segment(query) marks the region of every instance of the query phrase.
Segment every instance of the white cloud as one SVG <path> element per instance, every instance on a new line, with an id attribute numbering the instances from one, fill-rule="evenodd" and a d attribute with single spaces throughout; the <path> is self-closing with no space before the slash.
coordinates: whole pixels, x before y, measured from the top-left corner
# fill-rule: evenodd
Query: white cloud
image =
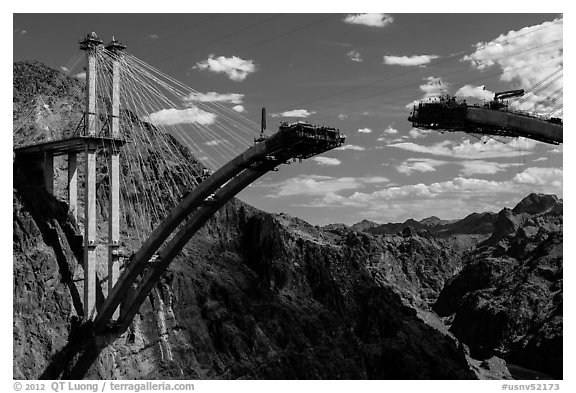
<path id="1" fill-rule="evenodd" d="M 431 199 L 443 197 L 448 198 L 458 198 L 464 196 L 480 195 L 490 199 L 495 193 L 502 194 L 515 194 L 525 195 L 532 191 L 539 192 L 562 194 L 562 168 L 549 168 L 529 167 L 509 180 L 496 181 L 474 178 L 465 178 L 460 176 L 448 181 L 433 183 L 427 185 L 421 183 L 390 187 L 384 188 L 368 194 L 356 192 L 348 198 L 369 204 L 374 202 L 407 198 L 424 199 Z"/>
<path id="2" fill-rule="evenodd" d="M 347 55 L 350 59 L 351 60 L 355 62 L 362 62 L 363 60 L 360 53 L 357 51 L 353 50 L 349 52 L 348 51 Z"/>
<path id="3" fill-rule="evenodd" d="M 153 33 L 150 34 L 144 37 L 145 40 L 155 40 L 159 38 L 159 36 L 157 34 Z"/>
<path id="4" fill-rule="evenodd" d="M 420 159 L 412 158 L 405 161 L 395 168 L 400 172 L 409 176 L 414 172 L 432 172 L 436 171 L 436 167 L 443 165 L 448 164 L 448 162 L 439 160 L 431 159 Z"/>
<path id="5" fill-rule="evenodd" d="M 63 72 L 68 73 L 69 71 L 69 69 L 68 68 L 64 66 L 60 66 L 60 68 Z"/>
<path id="6" fill-rule="evenodd" d="M 552 193 L 555 191 L 561 195 L 563 180 L 563 170 L 559 168 L 533 167 L 529 167 L 522 172 L 517 174 L 513 179 L 513 182 L 520 184 L 534 185 L 539 186 L 549 186 Z M 559 188 L 560 192 L 557 192 Z"/>
<path id="7" fill-rule="evenodd" d="M 239 113 L 243 113 L 245 110 L 244 106 L 240 105 L 236 105 L 232 107 L 233 110 Z"/>
<path id="8" fill-rule="evenodd" d="M 408 175 L 408 176 L 415 172 L 435 172 L 438 166 L 455 165 L 461 167 L 460 174 L 464 176 L 470 176 L 476 174 L 494 174 L 503 171 L 512 166 L 518 166 L 518 163 L 500 163 L 491 161 L 477 160 L 449 161 L 440 160 L 425 158 L 410 158 L 395 167 L 399 172 Z"/>
<path id="9" fill-rule="evenodd" d="M 427 82 L 419 87 L 419 88 L 424 94 L 422 98 L 418 100 L 414 100 L 405 106 L 410 109 L 414 106 L 418 105 L 418 103 L 425 100 L 430 101 L 436 101 L 441 96 L 447 93 L 449 85 L 439 77 L 430 76 L 423 79 Z"/>
<path id="10" fill-rule="evenodd" d="M 491 41 L 487 42 L 478 42 L 474 52 L 464 57 L 462 61 L 468 61 L 476 68 L 482 70 L 492 66 L 498 66 L 503 72 L 499 79 L 506 82 L 512 82 L 516 88 L 528 89 L 549 76 L 554 72 L 563 69 L 563 18 L 526 27 L 500 35 Z M 553 108 L 547 100 L 551 93 L 562 87 L 564 79 L 560 78 L 536 95 L 529 93 L 523 106 L 517 109 L 534 111 L 543 114 L 547 113 Z M 561 103 L 562 97 L 554 103 Z"/>
<path id="11" fill-rule="evenodd" d="M 549 159 L 546 157 L 540 157 L 535 159 L 534 158 L 533 162 L 545 161 Z"/>
<path id="12" fill-rule="evenodd" d="M 345 190 L 356 189 L 362 186 L 360 181 L 352 177 L 347 177 L 337 178 L 328 176 L 308 175 L 300 175 L 272 185 L 271 186 L 276 192 L 267 196 L 270 197 L 277 197 L 299 195 L 312 195 L 314 196 L 334 193 Z"/>
<path id="13" fill-rule="evenodd" d="M 344 20 L 345 23 L 354 24 L 359 24 L 374 27 L 383 27 L 393 22 L 393 17 L 389 15 L 382 13 L 367 13 L 365 14 L 351 14 L 347 16 Z"/>
<path id="14" fill-rule="evenodd" d="M 339 159 L 327 157 L 320 156 L 314 157 L 311 159 L 321 165 L 328 166 L 336 166 L 341 164 L 341 162 Z"/>
<path id="15" fill-rule="evenodd" d="M 531 150 L 535 147 L 537 142 L 524 138 L 516 138 L 506 144 L 489 138 L 486 142 L 479 141 L 471 142 L 468 138 L 456 145 L 453 141 L 447 140 L 431 145 L 421 145 L 411 142 L 404 142 L 387 145 L 393 147 L 409 151 L 423 153 L 440 156 L 469 159 L 474 158 L 516 157 L 520 154 L 531 154 Z"/>
<path id="16" fill-rule="evenodd" d="M 348 116 L 347 114 L 341 114 L 343 113 L 337 115 L 338 119 L 343 120 L 349 117 Z"/>
<path id="17" fill-rule="evenodd" d="M 359 131 L 357 132 L 362 133 L 372 133 L 372 130 L 369 128 L 362 128 L 357 130 Z"/>
<path id="18" fill-rule="evenodd" d="M 382 132 L 386 135 L 393 135 L 398 133 L 398 130 L 392 127 L 393 126 L 389 126 Z"/>
<path id="19" fill-rule="evenodd" d="M 310 201 L 300 206 L 314 207 L 353 208 L 354 216 L 374 219 L 387 222 L 409 218 L 421 219 L 430 216 L 431 212 L 440 217 L 449 219 L 462 218 L 472 212 L 499 211 L 503 206 L 504 201 L 513 201 L 511 207 L 531 192 L 554 194 L 562 197 L 562 168 L 548 168 L 530 167 L 506 180 L 498 181 L 458 176 L 450 180 L 426 184 L 422 183 L 401 185 L 391 185 L 368 189 L 368 192 L 360 192 L 370 186 L 387 183 L 389 179 L 376 177 L 358 178 L 345 177 L 339 178 L 324 176 L 301 176 L 289 179 L 277 184 L 269 185 L 275 192 L 267 197 L 308 197 Z"/>
<path id="20" fill-rule="evenodd" d="M 384 64 L 390 65 L 411 66 L 424 66 L 429 63 L 440 56 L 434 55 L 422 55 L 402 56 L 398 56 L 384 55 L 383 60 Z"/>
<path id="21" fill-rule="evenodd" d="M 457 163 L 462 166 L 461 175 L 468 176 L 476 174 L 494 174 L 503 171 L 512 166 L 517 166 L 521 164 L 515 163 L 500 163 L 491 161 L 475 160 L 465 160 Z"/>
<path id="22" fill-rule="evenodd" d="M 487 101 L 491 101 L 494 97 L 494 93 L 489 90 L 486 90 L 484 85 L 479 86 L 465 85 L 456 91 L 455 96 L 459 97 L 468 98 L 475 98 L 481 100 Z"/>
<path id="23" fill-rule="evenodd" d="M 390 179 L 385 177 L 379 176 L 374 176 L 370 177 L 361 177 L 356 179 L 362 183 L 368 184 L 385 183 L 390 181 Z"/>
<path id="24" fill-rule="evenodd" d="M 228 57 L 220 56 L 216 58 L 214 55 L 209 55 L 209 57 L 206 61 L 199 62 L 193 67 L 202 70 L 206 70 L 217 73 L 225 73 L 232 81 L 242 81 L 250 74 L 256 72 L 256 67 L 252 60 L 245 60 L 236 56 Z"/>
<path id="25" fill-rule="evenodd" d="M 366 187 L 366 185 L 376 185 L 389 182 L 388 178 L 380 176 L 355 177 L 336 177 L 313 175 L 301 175 L 267 186 L 274 190 L 274 193 L 266 195 L 266 197 L 273 198 L 297 196 L 308 196 L 318 198 L 305 206 L 321 207 L 324 206 L 346 206 L 361 207 L 363 204 L 337 194 L 340 192 L 345 191 L 357 190 Z"/>
<path id="26" fill-rule="evenodd" d="M 78 73 L 74 75 L 73 74 L 73 78 L 80 80 L 85 80 L 86 78 L 86 72 L 81 72 L 79 73 Z"/>
<path id="27" fill-rule="evenodd" d="M 308 117 L 316 113 L 317 112 L 311 111 L 309 111 L 305 109 L 297 109 L 295 110 L 287 111 L 277 114 L 273 114 L 270 116 L 275 117 L 292 117 L 303 118 Z"/>
<path id="28" fill-rule="evenodd" d="M 364 151 L 366 150 L 364 147 L 355 145 L 347 144 L 345 144 L 340 147 L 339 147 L 334 150 L 351 150 L 360 151 Z"/>
<path id="29" fill-rule="evenodd" d="M 199 93 L 201 92 L 192 92 L 187 96 L 183 99 L 187 102 L 225 102 L 239 105 L 243 103 L 244 94 L 234 93 L 227 93 L 223 94 L 215 92 Z"/>
<path id="30" fill-rule="evenodd" d="M 216 118 L 215 114 L 208 112 L 196 107 L 192 107 L 181 110 L 172 108 L 170 109 L 165 109 L 152 113 L 144 119 L 157 126 L 167 125 L 184 124 L 188 123 L 204 125 L 209 125 L 214 123 Z"/>
<path id="31" fill-rule="evenodd" d="M 420 138 L 424 138 L 428 135 L 433 131 L 424 129 L 412 128 L 408 133 L 411 138 L 416 139 Z"/>

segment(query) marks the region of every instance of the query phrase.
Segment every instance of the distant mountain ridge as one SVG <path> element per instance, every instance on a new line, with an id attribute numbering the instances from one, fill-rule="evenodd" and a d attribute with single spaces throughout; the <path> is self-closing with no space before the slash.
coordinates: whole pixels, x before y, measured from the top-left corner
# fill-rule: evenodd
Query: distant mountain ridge
<path id="1" fill-rule="evenodd" d="M 389 235 L 402 233 L 405 229 L 410 228 L 414 230 L 425 230 L 435 235 L 480 234 L 486 235 L 493 232 L 497 214 L 489 212 L 483 213 L 473 213 L 460 220 L 444 220 L 434 216 L 429 217 L 418 221 L 413 219 L 409 219 L 400 223 L 390 223 L 380 224 L 368 220 L 364 220 L 348 227 L 344 224 L 330 224 L 323 227 L 324 230 L 331 231 L 338 231 L 347 228 L 354 231 L 363 232 L 375 235 Z"/>

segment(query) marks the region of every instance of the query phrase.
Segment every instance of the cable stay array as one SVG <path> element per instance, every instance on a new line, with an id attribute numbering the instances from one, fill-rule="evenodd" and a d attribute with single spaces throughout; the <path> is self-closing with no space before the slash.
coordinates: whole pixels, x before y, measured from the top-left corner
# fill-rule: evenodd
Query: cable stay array
<path id="1" fill-rule="evenodd" d="M 184 197 L 210 175 L 252 145 L 261 126 L 218 101 L 219 97 L 214 94 L 200 92 L 183 84 L 127 52 L 120 56 L 103 48 L 96 52 L 98 105 L 96 110 L 97 128 L 102 136 L 108 134 L 110 127 L 110 107 L 112 100 L 112 79 L 114 63 L 119 64 L 121 77 L 120 90 L 120 138 L 128 141 L 121 149 L 122 172 L 120 176 L 122 227 L 133 227 L 137 238 L 132 240 L 141 245 L 152 231 Z M 106 163 L 109 150 L 102 146 L 99 152 L 102 161 Z M 103 196 L 108 195 L 105 178 L 101 186 Z M 240 99 L 232 96 L 231 101 Z"/>

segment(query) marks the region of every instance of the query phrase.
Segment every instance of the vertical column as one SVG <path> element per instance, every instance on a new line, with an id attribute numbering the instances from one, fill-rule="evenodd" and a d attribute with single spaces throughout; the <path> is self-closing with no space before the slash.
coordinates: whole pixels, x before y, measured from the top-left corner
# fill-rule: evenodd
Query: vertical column
<path id="1" fill-rule="evenodd" d="M 120 78 L 120 71 L 121 51 L 126 47 L 118 43 L 113 37 L 112 42 L 106 47 L 113 55 L 112 70 L 112 98 L 111 107 L 110 130 L 111 141 L 109 148 L 108 172 L 110 185 L 109 192 L 109 206 L 108 215 L 109 219 L 108 232 L 109 245 L 108 260 L 108 295 L 112 294 L 112 290 L 118 279 L 120 271 L 120 265 L 118 252 L 119 244 L 119 206 L 120 192 L 119 188 L 120 164 L 118 147 L 115 147 L 114 142 L 119 136 Z M 114 321 L 119 319 L 119 310 L 117 308 L 111 317 Z"/>
<path id="2" fill-rule="evenodd" d="M 69 211 L 73 218 L 76 223 L 77 221 L 77 211 L 78 207 L 77 192 L 77 180 L 78 176 L 77 165 L 77 153 L 68 153 L 68 199 Z"/>
<path id="3" fill-rule="evenodd" d="M 91 48 L 92 49 L 87 50 L 86 83 L 86 102 L 85 125 L 85 136 L 95 136 L 96 132 L 96 61 L 95 50 Z"/>
<path id="4" fill-rule="evenodd" d="M 97 234 L 96 217 L 96 151 L 88 142 L 85 146 L 85 182 L 84 225 L 85 229 L 84 238 L 84 317 L 86 321 L 96 315 L 96 238 Z M 96 130 L 96 53 L 101 46 L 102 42 L 93 31 L 80 43 L 80 48 L 86 51 L 87 60 L 86 71 L 85 136 L 96 136 Z"/>
<path id="5" fill-rule="evenodd" d="M 44 184 L 45 188 L 49 193 L 53 195 L 54 191 L 54 167 L 53 169 L 54 162 L 54 158 L 52 152 L 44 152 L 44 163 L 43 168 Z"/>
<path id="6" fill-rule="evenodd" d="M 110 295 L 114 286 L 118 279 L 120 271 L 118 250 L 119 246 L 119 153 L 111 151 L 109 155 L 108 169 L 110 182 L 109 197 L 109 206 L 108 217 L 109 221 L 108 230 L 109 247 L 108 258 L 108 295 Z M 118 310 L 113 313 L 112 319 L 117 320 L 119 315 Z"/>
<path id="7" fill-rule="evenodd" d="M 85 163 L 85 213 L 84 254 L 84 317 L 86 320 L 90 319 L 95 315 L 96 299 L 96 283 L 97 279 L 96 274 L 96 154 L 95 149 L 87 145 L 85 149 L 85 154 L 86 158 Z"/>

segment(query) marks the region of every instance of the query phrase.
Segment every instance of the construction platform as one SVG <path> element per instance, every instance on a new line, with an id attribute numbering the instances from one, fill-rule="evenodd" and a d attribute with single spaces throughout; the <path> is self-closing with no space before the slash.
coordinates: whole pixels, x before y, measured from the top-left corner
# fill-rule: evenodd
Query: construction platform
<path id="1" fill-rule="evenodd" d="M 458 131 L 470 133 L 511 137 L 525 137 L 552 144 L 558 144 L 563 142 L 563 123 L 557 119 L 545 119 L 514 111 L 505 108 L 483 107 L 472 105 L 468 105 L 464 102 L 457 101 L 452 97 L 445 98 L 441 97 L 439 101 L 420 104 L 414 108 L 408 120 L 412 122 L 413 127 L 432 130 L 453 132 Z"/>
<path id="2" fill-rule="evenodd" d="M 14 153 L 18 156 L 29 156 L 42 155 L 46 153 L 50 154 L 53 156 L 82 152 L 87 148 L 90 150 L 94 150 L 100 148 L 111 148 L 118 150 L 128 142 L 125 139 L 96 136 L 79 136 L 75 137 L 53 141 L 42 142 L 25 146 L 14 149 Z"/>

